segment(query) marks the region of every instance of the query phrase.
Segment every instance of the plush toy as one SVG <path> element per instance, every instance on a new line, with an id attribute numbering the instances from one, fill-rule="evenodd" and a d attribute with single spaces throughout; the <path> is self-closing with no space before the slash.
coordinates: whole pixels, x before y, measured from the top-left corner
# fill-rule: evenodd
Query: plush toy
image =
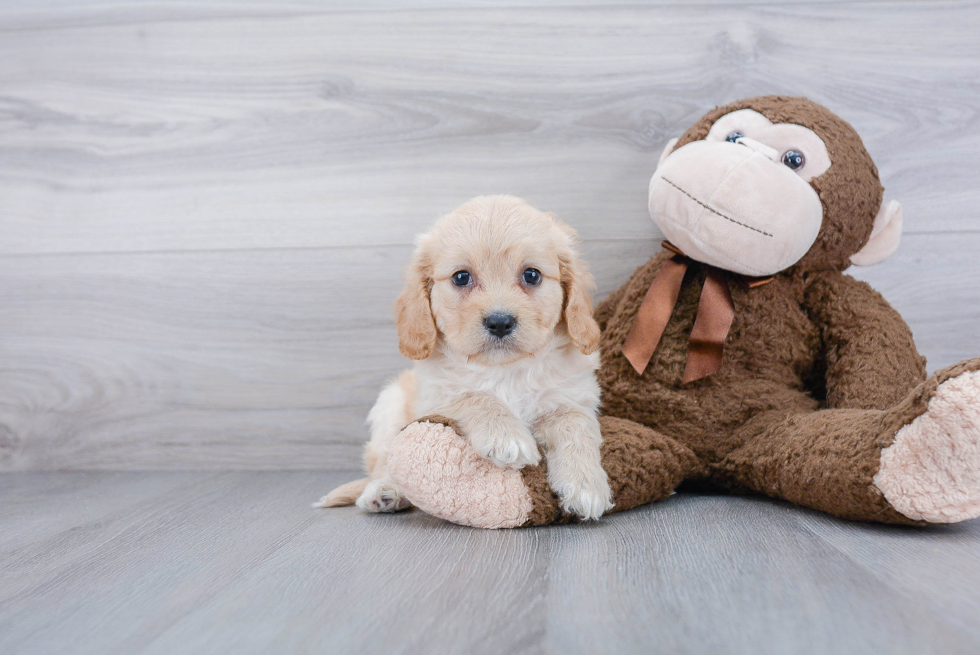
<path id="1" fill-rule="evenodd" d="M 596 309 L 601 328 L 602 457 L 619 511 L 667 497 L 684 480 L 765 494 L 848 519 L 906 524 L 951 523 L 980 516 L 980 359 L 968 360 L 928 376 L 907 325 L 877 292 L 841 272 L 852 264 L 875 264 L 896 250 L 901 231 L 901 209 L 895 201 L 883 205 L 877 170 L 853 127 L 823 107 L 803 98 L 770 96 L 743 100 L 711 111 L 665 149 L 648 190 L 651 216 L 667 238 L 664 248 Z M 414 505 L 456 523 L 488 528 L 536 525 L 572 520 L 561 512 L 544 464 L 516 471 L 498 468 L 475 453 L 447 419 L 429 416 L 407 427 L 396 440 L 389 458 L 390 474 Z"/>

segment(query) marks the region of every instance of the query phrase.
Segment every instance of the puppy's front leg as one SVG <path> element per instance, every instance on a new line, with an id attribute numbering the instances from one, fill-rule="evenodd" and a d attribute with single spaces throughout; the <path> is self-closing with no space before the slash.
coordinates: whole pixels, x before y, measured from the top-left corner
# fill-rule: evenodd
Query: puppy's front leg
<path id="1" fill-rule="evenodd" d="M 468 394 L 453 404 L 449 410 L 449 416 L 458 421 L 462 430 L 476 451 L 500 467 L 505 468 L 520 469 L 527 465 L 537 465 L 540 461 L 541 455 L 537 445 L 529 430 L 500 400 L 489 394 Z"/>
<path id="2" fill-rule="evenodd" d="M 602 441 L 599 423 L 594 415 L 574 408 L 563 408 L 541 418 L 535 425 L 535 435 L 546 446 L 549 484 L 561 500 L 561 506 L 564 511 L 575 514 L 586 520 L 599 518 L 603 513 L 613 507 L 612 495 L 607 476 L 601 464 L 600 448 Z"/>

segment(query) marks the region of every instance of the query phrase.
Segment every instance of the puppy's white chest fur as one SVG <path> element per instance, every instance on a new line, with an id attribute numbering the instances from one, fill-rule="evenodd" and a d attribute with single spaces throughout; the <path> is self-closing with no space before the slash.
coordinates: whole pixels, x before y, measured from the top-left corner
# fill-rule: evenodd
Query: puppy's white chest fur
<path id="1" fill-rule="evenodd" d="M 599 366 L 599 353 L 584 355 L 566 339 L 557 338 L 539 353 L 508 364 L 492 366 L 468 362 L 465 358 L 446 351 L 436 353 L 428 359 L 415 363 L 416 380 L 415 415 L 421 416 L 438 413 L 471 393 L 492 395 L 502 403 L 529 428 L 539 417 L 552 413 L 559 407 L 574 407 L 592 413 L 598 409 L 600 394 L 594 373 Z"/>

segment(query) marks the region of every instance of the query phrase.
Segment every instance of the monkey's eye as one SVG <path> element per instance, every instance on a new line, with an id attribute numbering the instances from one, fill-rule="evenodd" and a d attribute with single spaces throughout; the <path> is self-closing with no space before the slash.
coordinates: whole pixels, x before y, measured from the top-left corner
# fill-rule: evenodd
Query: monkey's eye
<path id="1" fill-rule="evenodd" d="M 542 278 L 540 271 L 534 268 L 528 268 L 523 273 L 523 279 L 524 283 L 530 286 L 538 285 L 541 282 Z"/>
<path id="2" fill-rule="evenodd" d="M 782 162 L 792 170 L 797 171 L 805 165 L 805 157 L 803 153 L 795 150 L 790 150 L 782 155 Z"/>
<path id="3" fill-rule="evenodd" d="M 733 131 L 726 137 L 726 141 L 731 143 L 735 143 L 738 139 L 744 137 L 744 134 L 738 131 Z"/>
<path id="4" fill-rule="evenodd" d="M 465 287 L 470 283 L 471 279 L 471 275 L 468 271 L 462 270 L 453 274 L 451 279 L 454 285 L 458 287 Z"/>

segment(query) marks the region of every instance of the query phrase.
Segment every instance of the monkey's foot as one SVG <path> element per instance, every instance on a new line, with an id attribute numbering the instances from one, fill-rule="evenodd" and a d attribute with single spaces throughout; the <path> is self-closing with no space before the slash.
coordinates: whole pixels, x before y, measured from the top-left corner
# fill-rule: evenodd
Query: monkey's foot
<path id="1" fill-rule="evenodd" d="M 482 528 L 513 528 L 526 524 L 532 509 L 532 501 L 520 471 L 500 468 L 481 456 L 449 425 L 424 420 L 407 426 L 394 440 L 389 450 L 388 467 L 390 475 L 411 503 L 430 514 L 458 524 Z"/>
<path id="2" fill-rule="evenodd" d="M 899 430 L 892 445 L 882 451 L 879 470 L 874 479 L 874 483 L 894 509 L 911 519 L 937 523 L 955 523 L 980 516 L 980 371 L 969 371 L 942 382 L 929 402 L 927 411 Z"/>

